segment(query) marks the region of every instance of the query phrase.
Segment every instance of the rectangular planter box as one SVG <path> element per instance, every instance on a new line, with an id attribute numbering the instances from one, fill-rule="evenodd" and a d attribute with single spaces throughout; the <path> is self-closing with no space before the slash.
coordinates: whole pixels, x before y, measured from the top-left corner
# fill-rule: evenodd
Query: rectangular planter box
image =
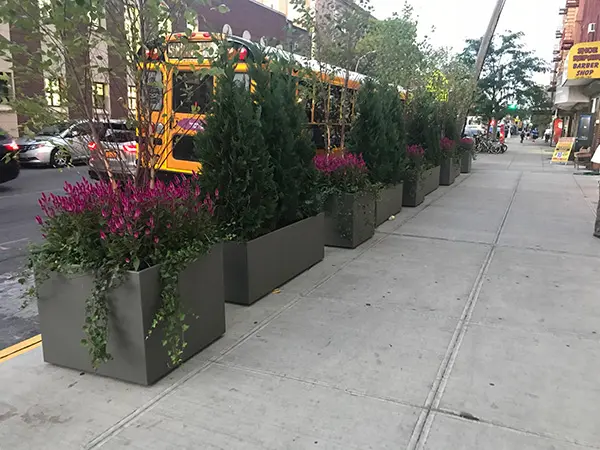
<path id="1" fill-rule="evenodd" d="M 460 167 L 461 173 L 470 173 L 472 168 L 472 161 L 473 159 L 471 153 L 467 152 L 464 152 L 461 158 L 461 163 Z"/>
<path id="2" fill-rule="evenodd" d="M 453 161 L 454 172 L 455 176 L 455 180 L 460 176 L 461 172 L 461 167 L 460 163 L 455 161 L 454 163 Z"/>
<path id="3" fill-rule="evenodd" d="M 456 168 L 454 162 L 451 158 L 447 158 L 442 161 L 442 164 L 440 169 L 440 173 L 439 184 L 442 186 L 449 186 L 453 184 L 455 180 L 456 176 Z"/>
<path id="4" fill-rule="evenodd" d="M 101 365 L 95 373 L 109 377 L 143 385 L 153 384 L 172 370 L 166 348 L 162 344 L 164 333 L 161 325 L 148 336 L 148 332 L 161 303 L 159 265 L 142 271 L 126 273 L 123 283 L 109 295 L 108 350 L 113 359 Z M 40 326 L 43 342 L 43 355 L 46 362 L 80 371 L 93 372 L 88 348 L 80 343 L 85 336 L 84 329 L 86 301 L 91 294 L 94 281 L 91 275 L 66 276 L 59 274 L 53 274 L 38 285 L 38 305 Z M 182 305 L 189 328 L 185 333 L 186 346 L 182 360 L 188 359 L 222 336 L 225 331 L 224 289 L 223 276 L 223 245 L 217 245 L 209 253 L 187 267 L 179 276 L 179 289 Z"/>
<path id="5" fill-rule="evenodd" d="M 325 206 L 325 245 L 334 247 L 349 248 L 354 249 L 364 242 L 373 237 L 375 230 L 375 194 L 371 193 L 363 193 L 361 194 L 342 194 L 340 198 L 331 197 L 327 202 Z"/>
<path id="6" fill-rule="evenodd" d="M 403 184 L 402 182 L 394 186 L 390 186 L 381 190 L 376 200 L 375 217 L 375 226 L 377 227 L 384 223 L 392 216 L 400 212 L 402 208 L 403 198 Z"/>
<path id="7" fill-rule="evenodd" d="M 420 179 L 416 183 L 405 183 L 403 194 L 403 206 L 415 207 L 423 203 L 425 196 L 436 190 L 439 186 L 440 172 L 440 166 L 425 170 Z"/>
<path id="8" fill-rule="evenodd" d="M 246 305 L 250 305 L 298 275 L 324 259 L 324 216 L 322 213 L 316 216 L 302 220 L 248 242 L 226 242 L 224 248 L 225 302 Z"/>

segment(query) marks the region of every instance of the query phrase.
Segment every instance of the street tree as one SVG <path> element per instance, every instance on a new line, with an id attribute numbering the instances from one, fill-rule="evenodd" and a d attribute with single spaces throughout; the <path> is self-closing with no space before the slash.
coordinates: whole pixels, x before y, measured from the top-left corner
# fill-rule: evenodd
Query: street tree
<path id="1" fill-rule="evenodd" d="M 409 92 L 423 83 L 426 78 L 426 73 L 431 70 L 428 55 L 432 50 L 426 38 L 420 40 L 418 36 L 418 20 L 414 17 L 413 8 L 406 3 L 401 13 L 394 13 L 391 18 L 374 22 L 358 45 L 358 49 L 364 54 L 369 55 L 369 64 L 364 67 L 365 72 L 383 82 L 397 86 L 401 86 Z"/>
<path id="2" fill-rule="evenodd" d="M 372 10 L 370 0 L 357 0 L 348 4 L 337 0 L 327 0 L 316 2 L 316 6 L 307 5 L 306 0 L 291 0 L 292 6 L 299 14 L 299 24 L 308 31 L 311 37 L 311 58 L 318 62 L 318 73 L 312 75 L 311 86 L 306 95 L 311 96 L 318 107 L 324 107 L 324 123 L 326 131 L 326 146 L 328 150 L 332 148 L 333 134 L 339 135 L 339 147 L 344 149 L 353 100 L 349 88 L 351 72 L 357 70 L 361 59 L 365 56 L 358 44 L 366 34 L 373 21 L 371 14 Z M 327 80 L 341 75 L 332 65 L 342 69 L 344 81 L 338 101 L 341 105 L 340 111 L 332 111 L 327 106 L 335 97 Z"/>
<path id="3" fill-rule="evenodd" d="M 474 101 L 473 112 L 488 120 L 501 118 L 510 113 L 509 105 L 516 104 L 523 109 L 531 107 L 539 96 L 539 87 L 534 78 L 536 74 L 546 72 L 546 67 L 542 59 L 538 57 L 531 51 L 526 49 L 522 41 L 524 36 L 522 32 L 508 32 L 494 39 L 488 51 L 482 73 L 477 85 L 477 90 Z M 481 40 L 467 40 L 465 48 L 460 56 L 463 62 L 470 67 L 474 67 Z"/>

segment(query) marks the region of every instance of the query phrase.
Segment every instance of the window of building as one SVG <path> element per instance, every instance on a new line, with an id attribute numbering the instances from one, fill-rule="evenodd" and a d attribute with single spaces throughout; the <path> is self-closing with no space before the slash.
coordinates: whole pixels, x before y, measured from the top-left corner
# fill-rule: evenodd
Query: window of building
<path id="1" fill-rule="evenodd" d="M 61 107 L 61 83 L 59 79 L 45 78 L 44 81 L 45 95 L 48 106 L 55 107 Z"/>
<path id="2" fill-rule="evenodd" d="M 5 104 L 9 101 L 11 97 L 12 87 L 12 74 L 9 72 L 0 72 L 0 104 Z"/>
<path id="3" fill-rule="evenodd" d="M 108 84 L 99 82 L 94 82 L 93 87 L 93 102 L 94 108 L 103 110 L 106 109 L 108 96 Z"/>
<path id="4" fill-rule="evenodd" d="M 197 72 L 192 72 L 180 71 L 173 75 L 173 111 L 177 113 L 187 113 L 200 114 L 205 113 L 212 98 L 213 88 L 213 77 L 203 75 Z"/>
<path id="5" fill-rule="evenodd" d="M 127 91 L 127 99 L 128 109 L 131 111 L 135 111 L 137 107 L 137 90 L 135 86 L 128 86 Z"/>

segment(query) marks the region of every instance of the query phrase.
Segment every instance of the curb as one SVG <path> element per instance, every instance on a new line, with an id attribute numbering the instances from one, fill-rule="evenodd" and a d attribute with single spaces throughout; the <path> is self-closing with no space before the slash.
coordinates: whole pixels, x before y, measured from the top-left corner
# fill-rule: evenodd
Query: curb
<path id="1" fill-rule="evenodd" d="M 38 347 L 42 345 L 42 338 L 40 333 L 38 335 L 20 342 L 4 349 L 0 350 L 0 363 L 7 361 L 21 354 L 25 353 Z"/>

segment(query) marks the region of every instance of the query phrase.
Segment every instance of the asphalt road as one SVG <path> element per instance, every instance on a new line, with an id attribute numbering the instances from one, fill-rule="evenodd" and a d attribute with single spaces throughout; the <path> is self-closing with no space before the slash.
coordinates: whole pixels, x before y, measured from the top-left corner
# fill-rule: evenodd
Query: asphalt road
<path id="1" fill-rule="evenodd" d="M 23 288 L 18 282 L 26 256 L 28 245 L 41 239 L 39 228 L 34 217 L 40 213 L 38 200 L 42 192 L 60 194 L 65 181 L 76 182 L 87 175 L 87 166 L 79 166 L 61 170 L 46 168 L 24 168 L 17 179 L 0 185 L 0 350 L 39 333 L 37 318 L 37 308 L 34 302 L 25 308 L 21 308 Z"/>

